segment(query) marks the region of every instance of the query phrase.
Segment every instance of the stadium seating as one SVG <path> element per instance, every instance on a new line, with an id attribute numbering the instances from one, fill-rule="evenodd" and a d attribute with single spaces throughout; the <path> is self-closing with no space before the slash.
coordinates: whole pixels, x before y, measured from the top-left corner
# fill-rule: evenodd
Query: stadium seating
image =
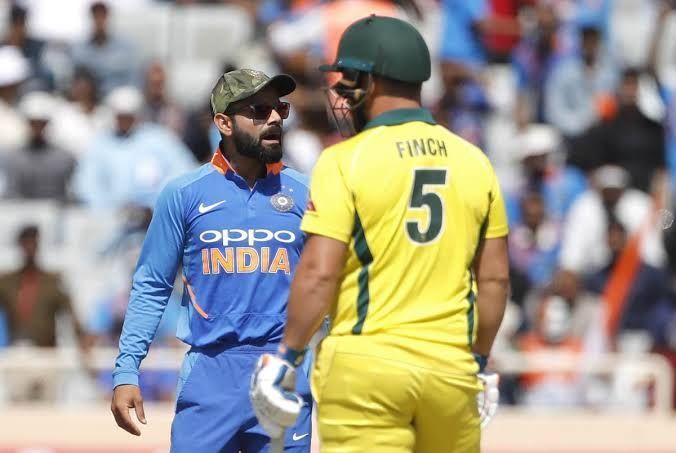
<path id="1" fill-rule="evenodd" d="M 200 106 L 206 104 L 210 92 L 218 77 L 222 75 L 222 64 L 214 60 L 181 59 L 172 61 L 169 66 L 169 71 L 168 90 L 177 102 L 182 105 L 191 107 Z"/>
<path id="2" fill-rule="evenodd" d="M 187 58 L 194 59 L 212 59 L 222 62 L 233 58 L 241 47 L 248 44 L 253 34 L 253 25 L 250 18 L 245 11 L 234 5 L 212 6 L 201 5 L 175 9 L 176 13 L 173 23 L 171 34 L 173 39 L 172 48 L 172 58 L 182 60 Z"/>
<path id="3" fill-rule="evenodd" d="M 169 59 L 172 46 L 172 40 L 180 40 L 180 36 L 172 33 L 172 24 L 176 19 L 175 9 L 168 4 L 147 4 L 141 11 L 131 10 L 116 11 L 111 17 L 113 30 L 119 35 L 134 42 L 136 48 L 144 60 L 158 59 L 164 62 Z"/>

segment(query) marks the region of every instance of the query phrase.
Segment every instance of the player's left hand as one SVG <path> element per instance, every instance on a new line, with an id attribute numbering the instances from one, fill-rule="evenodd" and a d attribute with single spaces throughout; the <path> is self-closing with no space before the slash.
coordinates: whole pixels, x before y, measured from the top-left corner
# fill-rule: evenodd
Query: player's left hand
<path id="1" fill-rule="evenodd" d="M 482 429 L 485 428 L 495 415 L 496 414 L 499 402 L 499 376 L 497 373 L 487 372 L 483 372 L 476 375 L 482 383 L 484 388 L 477 396 L 477 401 L 480 418 L 480 425 Z"/>
<path id="2" fill-rule="evenodd" d="M 250 397 L 254 411 L 261 425 L 271 438 L 282 438 L 285 429 L 294 424 L 303 406 L 303 400 L 295 391 L 296 372 L 294 366 L 288 361 L 279 356 L 264 353 L 259 360 L 251 380 Z"/>

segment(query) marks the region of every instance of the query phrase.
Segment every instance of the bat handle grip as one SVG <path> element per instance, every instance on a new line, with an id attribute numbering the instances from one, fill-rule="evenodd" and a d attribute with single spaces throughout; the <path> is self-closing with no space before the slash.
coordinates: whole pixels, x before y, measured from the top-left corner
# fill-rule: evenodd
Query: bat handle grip
<path id="1" fill-rule="evenodd" d="M 283 453 L 284 447 L 284 433 L 282 433 L 282 435 L 278 438 L 271 438 L 270 449 L 270 453 Z"/>

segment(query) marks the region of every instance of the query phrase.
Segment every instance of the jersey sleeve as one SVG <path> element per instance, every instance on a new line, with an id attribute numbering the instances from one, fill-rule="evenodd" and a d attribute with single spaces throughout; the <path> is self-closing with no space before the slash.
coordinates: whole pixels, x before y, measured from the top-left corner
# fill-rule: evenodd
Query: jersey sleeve
<path id="1" fill-rule="evenodd" d="M 490 239 L 502 237 L 508 235 L 508 221 L 506 213 L 505 205 L 501 190 L 496 175 L 491 167 L 491 186 L 489 194 L 489 204 L 484 237 L 486 239 Z"/>
<path id="2" fill-rule="evenodd" d="M 301 225 L 301 229 L 308 234 L 317 234 L 335 239 L 349 244 L 354 224 L 355 212 L 353 195 L 346 180 L 346 176 L 342 173 L 337 160 L 335 152 L 325 151 L 320 157 L 313 171 L 310 187 L 309 201 Z"/>
<path id="3" fill-rule="evenodd" d="M 174 281 L 178 266 L 182 258 L 185 233 L 181 194 L 178 188 L 170 184 L 160 195 L 156 204 L 152 220 L 148 229 L 133 279 L 131 292 L 119 344 L 119 352 L 113 373 L 113 385 L 131 384 L 138 385 L 138 377 L 140 364 L 147 354 L 173 289 Z"/>

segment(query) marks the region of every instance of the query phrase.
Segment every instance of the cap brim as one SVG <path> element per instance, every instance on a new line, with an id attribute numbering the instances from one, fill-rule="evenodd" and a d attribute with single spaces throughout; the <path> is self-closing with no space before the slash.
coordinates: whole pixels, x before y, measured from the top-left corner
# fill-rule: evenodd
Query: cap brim
<path id="1" fill-rule="evenodd" d="M 285 74 L 280 74 L 274 76 L 266 83 L 259 88 L 257 92 L 268 86 L 275 88 L 278 93 L 279 97 L 285 96 L 293 92 L 296 88 L 296 83 L 294 79 L 289 75 Z"/>
<path id="2" fill-rule="evenodd" d="M 335 64 L 325 64 L 318 66 L 318 70 L 322 72 L 340 72 L 340 68 L 334 63 Z"/>

